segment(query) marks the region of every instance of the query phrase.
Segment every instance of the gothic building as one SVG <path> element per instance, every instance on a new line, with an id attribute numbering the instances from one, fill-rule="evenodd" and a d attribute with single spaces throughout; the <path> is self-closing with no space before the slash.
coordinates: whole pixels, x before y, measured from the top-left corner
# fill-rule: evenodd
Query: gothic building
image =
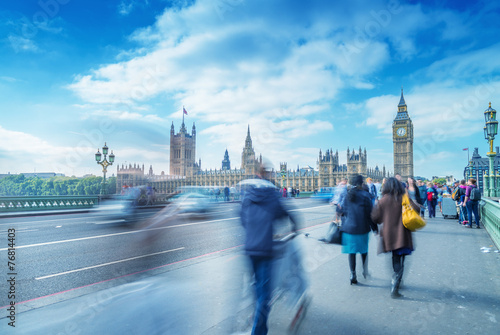
<path id="1" fill-rule="evenodd" d="M 393 153 L 394 157 L 394 174 L 400 174 L 404 181 L 409 177 L 414 177 L 413 154 L 413 125 L 408 113 L 407 108 L 403 94 L 403 89 L 401 89 L 401 96 L 396 117 L 393 121 L 393 143 L 394 149 Z"/>
<path id="2" fill-rule="evenodd" d="M 196 146 L 196 128 L 194 122 L 193 125 L 191 134 L 188 133 L 184 123 L 184 114 L 183 119 L 179 133 L 175 134 L 174 124 L 172 123 L 170 133 L 170 174 L 178 176 L 192 176 L 200 170 L 201 164 L 201 159 L 198 164 L 195 162 Z"/>
<path id="3" fill-rule="evenodd" d="M 170 174 L 154 175 L 151 166 L 147 175 L 144 174 L 144 166 L 117 167 L 117 182 L 118 192 L 125 186 L 151 185 L 159 193 L 171 193 L 183 186 L 195 186 L 230 187 L 235 186 L 242 180 L 254 177 L 262 161 L 262 155 L 257 159 L 252 143 L 249 126 L 242 153 L 241 169 L 231 169 L 228 152 L 226 148 L 221 169 L 200 170 L 201 160 L 196 164 L 195 159 L 196 131 L 194 124 L 191 135 L 186 132 L 186 128 L 183 121 L 179 133 L 175 134 L 173 122 L 170 133 Z M 385 166 L 381 172 L 376 166 L 374 170 L 367 167 L 367 157 L 366 148 L 363 152 L 360 147 L 358 151 L 347 149 L 347 164 L 340 164 L 338 150 L 334 154 L 332 149 L 327 150 L 325 154 L 320 151 L 316 170 L 310 167 L 306 169 L 288 170 L 286 162 L 280 164 L 280 170 L 271 172 L 271 180 L 276 186 L 298 189 L 304 192 L 311 192 L 324 187 L 334 187 L 343 177 L 348 179 L 355 174 L 360 174 L 364 177 L 370 177 L 376 180 L 382 180 L 386 175 Z"/>
<path id="4" fill-rule="evenodd" d="M 375 180 L 382 180 L 386 175 L 385 166 L 381 172 L 377 166 L 373 169 L 367 167 L 367 158 L 366 147 L 363 152 L 360 146 L 358 151 L 347 149 L 347 164 L 340 164 L 338 150 L 334 154 L 332 149 L 327 150 L 323 155 L 320 149 L 319 158 L 317 162 L 319 174 L 319 187 L 333 187 L 337 185 L 340 180 L 345 179 L 349 180 L 354 174 L 359 174 L 365 177 L 369 177 Z"/>

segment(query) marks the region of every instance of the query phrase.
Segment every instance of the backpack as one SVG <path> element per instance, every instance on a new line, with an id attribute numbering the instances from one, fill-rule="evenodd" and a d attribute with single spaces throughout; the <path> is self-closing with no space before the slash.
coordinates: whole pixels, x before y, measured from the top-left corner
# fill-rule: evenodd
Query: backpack
<path id="1" fill-rule="evenodd" d="M 438 192 L 434 189 L 433 188 L 432 199 L 433 200 L 437 200 L 438 198 Z"/>
<path id="2" fill-rule="evenodd" d="M 481 193 L 480 189 L 476 187 L 471 189 L 470 200 L 475 201 L 481 200 Z"/>
<path id="3" fill-rule="evenodd" d="M 460 201 L 461 197 L 464 193 L 462 188 L 458 187 L 455 191 L 452 196 L 453 200 L 458 201 Z"/>

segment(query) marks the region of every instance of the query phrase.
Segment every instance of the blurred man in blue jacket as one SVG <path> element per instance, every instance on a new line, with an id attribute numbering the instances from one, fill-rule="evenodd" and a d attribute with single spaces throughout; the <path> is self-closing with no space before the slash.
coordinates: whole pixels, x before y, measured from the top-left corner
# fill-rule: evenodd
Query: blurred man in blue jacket
<path id="1" fill-rule="evenodd" d="M 260 166 L 259 171 L 255 179 L 251 179 L 242 183 L 246 189 L 242 201 L 240 216 L 241 216 L 241 221 L 246 231 L 245 250 L 250 259 L 256 282 L 255 285 L 257 299 L 254 322 L 252 330 L 253 335 L 267 334 L 268 330 L 267 325 L 267 320 L 270 312 L 271 288 L 271 280 L 273 249 L 273 223 L 277 220 L 284 217 L 289 216 L 292 222 L 292 230 L 295 230 L 295 221 L 282 205 L 280 195 L 275 185 L 268 181 L 272 167 L 270 163 L 265 163 Z"/>

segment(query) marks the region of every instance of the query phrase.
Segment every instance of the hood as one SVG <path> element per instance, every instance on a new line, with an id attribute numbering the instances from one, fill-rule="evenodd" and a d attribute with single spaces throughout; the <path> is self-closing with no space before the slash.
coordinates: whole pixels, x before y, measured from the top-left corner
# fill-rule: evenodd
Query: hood
<path id="1" fill-rule="evenodd" d="M 261 179 L 252 179 L 243 181 L 239 185 L 244 189 L 245 193 L 245 197 L 246 197 L 253 202 L 265 202 L 270 200 L 274 197 L 276 197 L 276 188 L 273 184 L 268 181 Z"/>

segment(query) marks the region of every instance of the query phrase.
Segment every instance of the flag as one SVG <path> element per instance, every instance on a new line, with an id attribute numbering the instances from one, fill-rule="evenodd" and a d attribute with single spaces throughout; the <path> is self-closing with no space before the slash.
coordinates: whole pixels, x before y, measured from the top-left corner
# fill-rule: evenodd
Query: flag
<path id="1" fill-rule="evenodd" d="M 183 106 L 183 113 L 186 115 L 188 115 L 188 113 Z"/>
<path id="2" fill-rule="evenodd" d="M 470 149 L 468 148 L 464 148 L 463 151 L 468 151 Z"/>

